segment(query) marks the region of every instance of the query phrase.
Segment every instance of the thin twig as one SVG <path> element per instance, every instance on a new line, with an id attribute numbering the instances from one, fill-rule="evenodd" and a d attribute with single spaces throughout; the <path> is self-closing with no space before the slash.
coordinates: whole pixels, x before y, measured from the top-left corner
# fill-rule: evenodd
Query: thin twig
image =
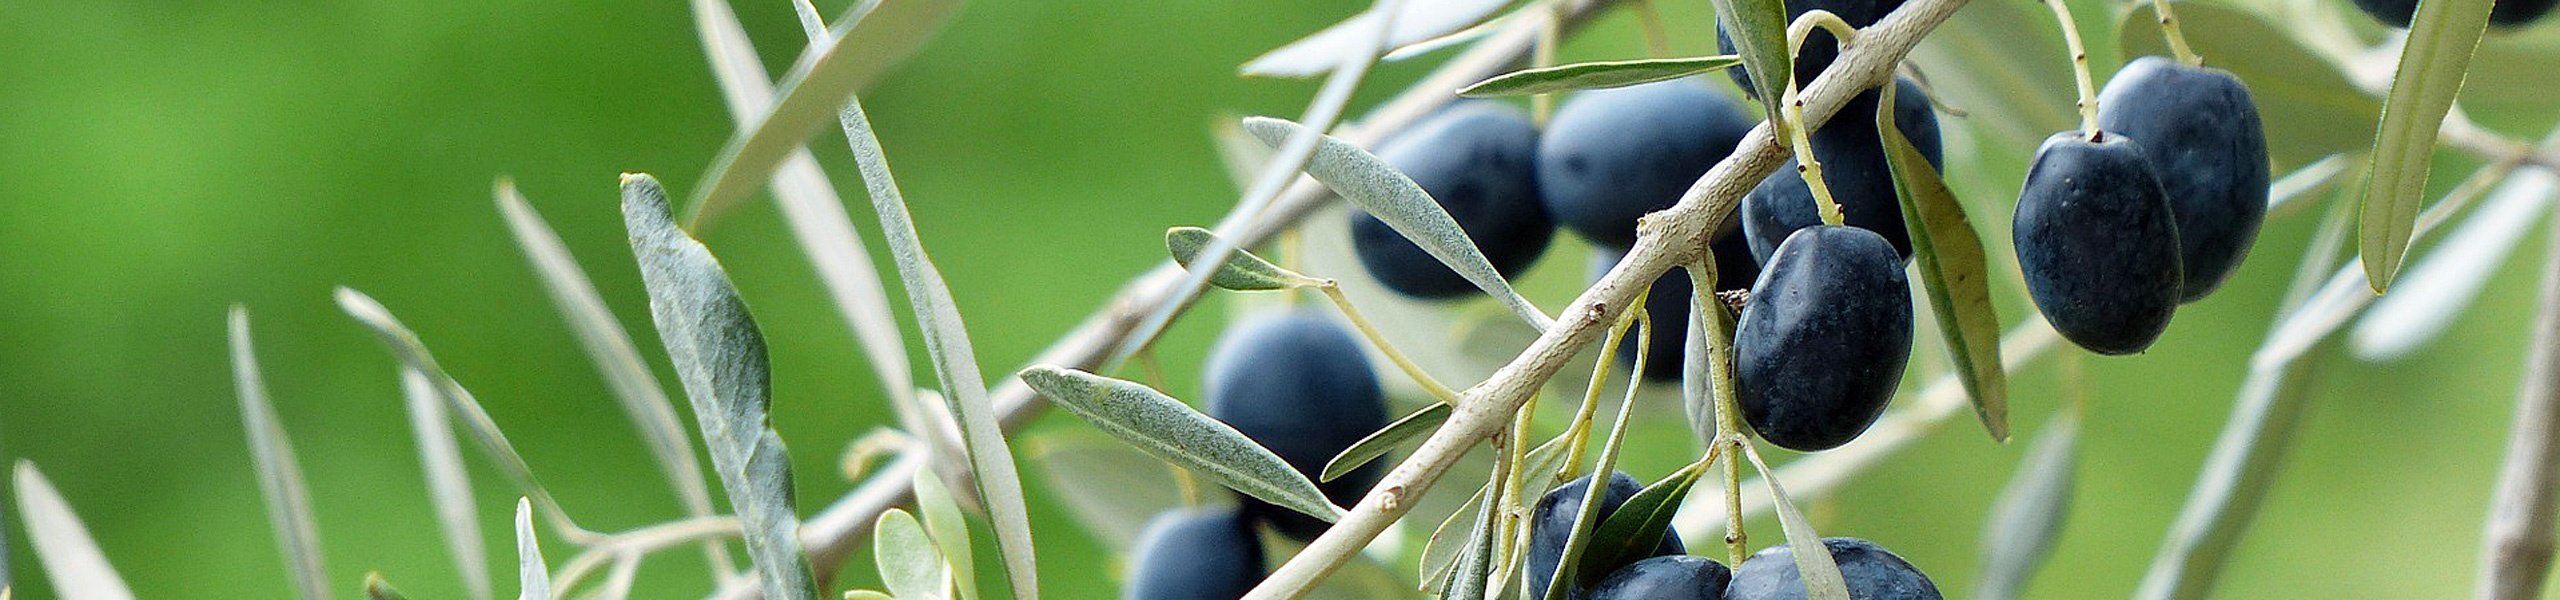
<path id="1" fill-rule="evenodd" d="M 2560 496 L 2560 456 L 2560 234 L 2551 238 L 2535 332 L 2499 479 L 2488 514 L 2475 598 L 2501 600 L 2539 597 L 2554 556 L 2555 502 Z"/>

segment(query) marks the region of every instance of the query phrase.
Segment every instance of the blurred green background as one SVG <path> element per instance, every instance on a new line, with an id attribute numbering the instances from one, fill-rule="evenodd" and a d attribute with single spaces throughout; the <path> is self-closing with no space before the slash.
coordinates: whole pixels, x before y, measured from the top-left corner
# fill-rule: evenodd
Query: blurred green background
<path id="1" fill-rule="evenodd" d="M 233 302 L 248 306 L 267 380 L 312 486 L 331 579 L 350 594 L 366 570 L 381 570 L 416 598 L 462 597 L 428 507 L 389 355 L 330 302 L 335 285 L 367 291 L 401 316 L 480 399 L 566 506 L 588 527 L 618 531 L 681 514 L 505 231 L 488 194 L 494 177 L 511 176 L 552 222 L 645 349 L 655 341 L 615 207 L 615 174 L 644 170 L 688 191 L 731 131 L 682 2 L 0 2 L 0 280 L 0 455 L 36 461 L 69 499 L 129 583 L 145 597 L 281 597 L 291 592 L 259 499 L 223 350 L 222 311 Z M 1236 196 L 1216 159 L 1207 125 L 1227 114 L 1297 115 L 1313 82 L 1237 79 L 1237 63 L 1358 11 L 1361 2 L 981 2 L 970 4 L 941 37 L 864 96 L 927 242 L 957 295 L 989 374 L 1009 372 L 1161 255 L 1165 226 L 1213 223 Z M 2469 587 L 2482 517 L 2521 363 L 2535 260 L 2512 260 L 2445 337 L 2409 359 L 2373 365 L 2327 351 L 2295 455 L 2219 588 L 2226 597 L 2449 597 Z M 2138 582 L 2214 435 L 2319 211 L 2273 219 L 2255 255 L 2225 292 L 2183 311 L 2167 338 L 2143 357 L 2086 360 L 2090 406 L 2075 516 L 2031 597 L 2121 597 Z M 863 360 L 769 203 L 757 202 L 706 234 L 766 327 L 778 391 L 774 420 L 798 460 L 804 513 L 851 488 L 833 466 L 848 440 L 889 421 Z M 1810 509 L 1823 533 L 1874 538 L 1925 568 L 1952 594 L 1970 590 L 1982 516 L 2025 444 L 1993 445 L 1963 417 Z M 2006 208 L 2031 145 L 1991 130 L 2053 131 L 2071 99 L 2048 94 L 2034 116 L 1984 109 L 1949 119 L 1952 178 L 1990 241 L 2005 245 Z M 1060 599 L 1112 596 L 1111 561 L 1035 473 L 1030 482 L 1045 592 Z M 2495 128 L 2526 135 L 2552 122 L 2550 75 L 2530 69 L 2481 85 L 2510 91 L 2470 107 Z M 1176 395 L 1196 394 L 1196 367 L 1231 299 L 1215 297 L 1159 345 Z M 787 3 L 737 3 L 770 68 L 781 73 L 801 43 Z M 1634 20 L 1612 11 L 1568 44 L 1568 59 L 1641 56 Z M 2014 421 L 2028 439 L 2059 399 L 2050 361 L 2019 374 Z M 644 568 L 644 597 L 697 597 L 704 589 L 697 562 L 678 554 Z M 1693 456 L 1680 431 L 1662 426 L 1628 457 L 1627 471 L 1656 478 Z M 480 506 L 503 574 L 510 490 L 472 454 Z M 1704 2 L 1667 2 L 1675 49 L 1711 51 Z M 1583 262 L 1560 254 L 1540 268 L 1540 302 L 1560 307 Z M 20 597 L 51 596 L 19 530 L 8 530 Z M 845 147 L 830 133 L 812 143 L 852 203 L 861 202 Z M 1372 103 L 1429 68 L 1424 61 L 1383 66 L 1357 102 Z M 2113 56 L 2112 5 L 2087 1 L 2081 18 L 2104 58 Z M 2014 53 L 2059 68 L 2049 29 L 2027 28 Z M 2556 35 L 2547 28 L 2493 35 L 2491 49 L 2548 49 Z M 2059 95 L 2069 84 L 2052 70 L 2020 75 Z M 2447 154 L 2437 189 L 2477 161 Z M 1073 433 L 1084 425 L 1052 414 L 1036 430 Z M 866 210 L 855 219 L 878 248 Z M 572 549 L 551 539 L 554 565 Z M 2538 235 L 2518 255 L 2540 256 Z"/>

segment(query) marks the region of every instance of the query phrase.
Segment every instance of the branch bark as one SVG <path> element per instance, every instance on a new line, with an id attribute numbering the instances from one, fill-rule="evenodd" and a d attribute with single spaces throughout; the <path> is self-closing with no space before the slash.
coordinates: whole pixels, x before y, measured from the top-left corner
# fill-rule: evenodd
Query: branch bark
<path id="1" fill-rule="evenodd" d="M 2560 495 L 2560 455 L 2560 229 L 2553 230 L 2544 272 L 2534 337 L 2499 479 L 2488 514 L 2475 597 L 2483 599 L 2519 599 L 2539 597 L 2554 557 L 2555 501 Z"/>

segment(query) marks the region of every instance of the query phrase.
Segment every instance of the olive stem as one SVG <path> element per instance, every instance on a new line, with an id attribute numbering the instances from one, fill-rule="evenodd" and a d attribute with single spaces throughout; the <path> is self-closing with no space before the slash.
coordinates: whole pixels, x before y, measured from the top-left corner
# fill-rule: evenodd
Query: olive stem
<path id="1" fill-rule="evenodd" d="M 1634 0 L 1629 4 L 1640 26 L 1649 51 L 1654 58 L 1668 58 L 1672 55 L 1663 21 L 1652 0 Z"/>
<path id="2" fill-rule="evenodd" d="M 1810 128 L 1798 125 L 1804 120 L 1802 110 L 1804 102 L 1800 96 L 1800 84 L 1790 72 L 1787 85 L 1781 97 L 1781 117 L 1787 125 L 1785 129 L 1798 163 L 1797 171 L 1807 184 L 1824 225 L 1838 226 L 1845 222 L 1845 215 L 1824 181 L 1822 166 L 1814 152 L 1809 139 Z M 1827 10 L 1816 9 L 1808 12 L 1789 25 L 1787 33 L 1790 57 L 1800 55 L 1801 46 L 1814 28 L 1819 26 L 1832 32 L 1840 49 L 1845 51 L 1853 42 L 1857 30 Z"/>
<path id="3" fill-rule="evenodd" d="M 642 555 L 705 540 L 716 540 L 740 534 L 739 523 L 734 517 L 722 515 L 690 518 L 602 536 L 589 543 L 580 544 L 585 547 L 567 562 L 551 577 L 554 589 L 563 592 L 573 589 L 582 580 L 618 557 Z"/>
<path id="4" fill-rule="evenodd" d="M 1596 417 L 1599 399 L 1606 383 L 1615 357 L 1615 348 L 1621 344 L 1631 327 L 1646 312 L 1640 309 L 1646 302 L 1647 292 L 1639 292 L 1629 305 L 1634 308 L 1620 313 L 1608 332 L 1595 361 L 1594 369 L 1586 389 L 1585 396 L 1566 434 L 1569 438 L 1565 463 L 1567 475 L 1577 474 L 1586 448 L 1591 424 Z M 1639 366 L 1643 357 L 1639 354 L 1638 361 Z"/>
<path id="5" fill-rule="evenodd" d="M 1550 14 L 1538 31 L 1538 37 L 1532 51 L 1532 66 L 1538 68 L 1555 66 L 1562 36 L 1563 6 L 1555 2 L 1547 2 L 1541 8 Z M 1555 101 L 1552 93 L 1541 93 L 1531 96 L 1531 108 L 1533 123 L 1543 130 L 1552 114 Z"/>
<path id="6" fill-rule="evenodd" d="M 1509 437 L 1520 442 L 1512 445 L 1504 460 L 1497 461 L 1497 471 L 1506 463 L 1510 467 L 1500 480 L 1502 483 L 1496 494 L 1488 494 L 1487 502 L 1499 501 L 1493 514 L 1500 516 L 1495 538 L 1500 542 L 1495 555 L 1504 558 L 1490 575 L 1495 582 L 1507 581 L 1516 565 L 1508 558 L 1518 553 L 1520 524 L 1525 512 L 1523 495 L 1528 475 L 1525 459 L 1532 420 L 1540 395 L 1533 394 L 1523 405 L 1515 417 Z M 1551 483 L 1553 473 L 1547 475 Z"/>
<path id="7" fill-rule="evenodd" d="M 2202 59 L 2191 48 L 2184 37 L 2181 24 L 2176 18 L 2170 0 L 2152 0 L 2152 5 L 2164 37 L 2174 56 L 2180 63 L 2193 66 L 2202 64 Z"/>
<path id="8" fill-rule="evenodd" d="M 1326 278 L 1315 285 L 1362 335 L 1390 361 L 1403 371 L 1429 394 L 1442 403 L 1454 404 L 1458 397 L 1456 393 L 1438 381 L 1398 349 L 1364 317 L 1341 290 L 1338 282 Z"/>
<path id="9" fill-rule="evenodd" d="M 1748 540 L 1741 503 L 1740 446 L 1744 438 L 1732 361 L 1733 324 L 1714 295 L 1718 275 L 1713 268 L 1712 249 L 1706 257 L 1690 267 L 1693 292 L 1692 311 L 1704 313 L 1709 368 L 1716 413 L 1717 435 L 1710 444 L 1708 454 L 1711 461 L 1724 447 L 1733 447 L 1736 451 L 1724 455 L 1725 496 L 1728 521 L 1727 533 L 1724 537 L 1730 565 L 1738 568 L 1748 551 Z"/>
<path id="10" fill-rule="evenodd" d="M 2098 103 L 2085 45 L 2078 31 L 2075 20 L 2064 0 L 2044 0 L 2045 4 L 2051 8 L 2070 54 L 2077 90 L 2076 106 L 2081 118 L 2081 129 L 2090 142 L 2100 141 L 2101 134 L 2097 124 Z"/>

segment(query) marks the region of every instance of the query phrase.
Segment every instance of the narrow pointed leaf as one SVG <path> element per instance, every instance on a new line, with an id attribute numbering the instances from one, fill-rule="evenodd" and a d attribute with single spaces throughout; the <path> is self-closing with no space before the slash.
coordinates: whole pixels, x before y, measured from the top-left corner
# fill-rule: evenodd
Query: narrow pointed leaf
<path id="1" fill-rule="evenodd" d="M 363 583 L 363 592 L 368 600 L 407 600 L 404 595 L 388 583 L 386 579 L 377 571 L 375 572 L 368 572 Z"/>
<path id="2" fill-rule="evenodd" d="M 1995 442 L 2009 439 L 2006 372 L 2000 357 L 2001 324 L 1992 303 L 1985 250 L 1963 207 L 1922 154 L 1893 124 L 1893 110 L 1878 110 L 1877 121 L 1924 289 L 1958 376 L 1973 404 L 1977 415 Z"/>
<path id="3" fill-rule="evenodd" d="M 1742 444 L 1745 455 L 1761 475 L 1769 490 L 1784 534 L 1810 600 L 1850 600 L 1844 577 L 1826 546 L 1780 483 L 1752 444 Z"/>
<path id="4" fill-rule="evenodd" d="M 848 590 L 843 596 L 844 600 L 895 600 L 891 595 L 886 593 L 872 590 Z"/>
<path id="5" fill-rule="evenodd" d="M 441 368 L 420 339 L 378 302 L 361 292 L 342 287 L 337 290 L 336 299 L 342 310 L 372 331 L 406 367 L 425 375 L 451 412 L 462 417 L 462 427 L 491 461 L 512 480 L 521 493 L 542 507 L 563 531 L 581 531 L 542 485 L 502 431 L 471 394 Z"/>
<path id="6" fill-rule="evenodd" d="M 713 463 L 741 523 L 743 540 L 767 595 L 788 600 L 807 600 L 817 595 L 814 579 L 797 535 L 799 525 L 789 460 L 782 441 L 768 423 L 771 398 L 770 369 L 764 341 L 750 312 L 718 262 L 704 246 L 677 228 L 671 219 L 663 190 L 647 175 L 624 176 L 622 208 L 632 247 L 649 295 L 653 322 L 687 393 Z"/>
<path id="7" fill-rule="evenodd" d="M 1433 592 L 1443 589 L 1454 572 L 1460 557 L 1471 548 L 1471 542 L 1475 535 L 1476 517 L 1489 492 L 1498 482 L 1489 482 L 1477 490 L 1433 530 L 1419 553 L 1419 577 L 1424 591 Z"/>
<path id="8" fill-rule="evenodd" d="M 1755 89 L 1769 95 L 1783 89 L 1788 78 L 1792 76 L 1792 61 L 1787 42 L 1788 17 L 1782 0 L 1711 0 L 1716 19 L 1733 43 Z M 1771 123 L 1783 123 L 1776 102 L 1764 102 L 1764 117 Z"/>
<path id="9" fill-rule="evenodd" d="M 406 407 L 440 530 L 469 597 L 479 600 L 490 598 L 490 579 L 483 534 L 475 501 L 443 400 L 428 377 L 411 368 L 403 367 L 400 371 Z"/>
<path id="10" fill-rule="evenodd" d="M 2459 94 L 2471 60 L 2486 28 L 2493 0 L 2432 0 L 2420 3 L 2410 25 L 2390 91 L 2386 96 L 2377 132 L 2361 213 L 2359 242 L 2368 280 L 2375 293 L 2389 288 L 2405 257 L 2424 196 L 2438 131 Z"/>
<path id="11" fill-rule="evenodd" d="M 1280 458 L 1233 428 L 1151 388 L 1135 383 L 1052 366 L 1033 366 L 1020 374 L 1029 386 L 1064 409 L 1116 437 L 1159 458 L 1191 470 L 1209 480 L 1263 500 L 1331 522 L 1340 514 L 1313 483 Z"/>
<path id="12" fill-rule="evenodd" d="M 511 230 L 562 317 L 576 335 L 580 345 L 608 383 L 618 403 L 690 515 L 712 515 L 712 504 L 693 447 L 671 403 L 629 336 L 554 230 L 536 213 L 510 181 L 499 182 L 496 201 Z"/>
<path id="13" fill-rule="evenodd" d="M 934 544 L 915 517 L 902 509 L 892 508 L 878 518 L 873 535 L 875 565 L 884 585 L 894 597 L 919 599 L 935 597 L 942 593 L 948 572 L 947 568 L 936 552 Z"/>
<path id="14" fill-rule="evenodd" d="M 1401 418 L 1382 429 L 1358 441 L 1329 461 L 1319 479 L 1329 482 L 1351 472 L 1391 451 L 1406 441 L 1434 431 L 1452 415 L 1453 406 L 1443 403 L 1434 403 L 1426 408 Z"/>
<path id="15" fill-rule="evenodd" d="M 1976 600 L 2004 600 L 2022 597 L 2029 580 L 2045 561 L 2064 528 L 2073 496 L 2080 422 L 2077 407 L 2065 407 L 2045 427 L 1992 507 L 1983 532 L 1983 564 L 1976 578 Z"/>
<path id="16" fill-rule="evenodd" d="M 2247 6 L 2197 2 L 2177 3 L 2175 12 L 2184 37 L 2209 67 L 2225 70 L 2249 84 L 2251 95 L 2260 108 L 2269 156 L 2278 165 L 2304 164 L 2330 154 L 2366 149 L 2374 142 L 2370 131 L 2352 124 L 2373 122 L 2381 116 L 2381 102 L 2358 88 L 2339 67 L 2297 41 L 2296 36 Z M 2149 55 L 2170 55 L 2155 14 L 2148 7 L 2124 11 L 2118 22 L 2118 44 L 2127 58 Z M 2040 59 L 2050 55 L 2032 54 Z"/>
<path id="17" fill-rule="evenodd" d="M 1473 529 L 1470 533 L 1468 542 L 1452 576 L 1443 589 L 1440 597 L 1444 600 L 1489 600 L 1497 598 L 1508 590 L 1507 586 L 1495 587 L 1490 576 L 1498 567 L 1497 544 L 1501 536 L 1496 503 L 1488 501 L 1479 505 Z"/>
<path id="18" fill-rule="evenodd" d="M 59 597 L 95 600 L 132 600 L 134 595 L 111 565 L 66 501 L 31 461 L 19 460 L 15 467 L 14 484 L 19 514 L 37 558 Z"/>
<path id="19" fill-rule="evenodd" d="M 1520 70 L 1493 77 L 1461 89 L 1457 94 L 1467 97 L 1497 97 L 1541 94 L 1622 87 L 1669 80 L 1722 70 L 1741 64 L 1741 57 L 1727 55 L 1586 62 Z"/>
<path id="20" fill-rule="evenodd" d="M 1042 470 L 1058 500 L 1078 522 L 1110 548 L 1127 552 L 1152 518 L 1163 511 L 1185 506 L 1184 493 L 1176 481 L 1180 472 L 1130 446 L 1092 436 L 1051 434 L 1036 438 L 1026 445 L 1035 464 Z"/>
<path id="21" fill-rule="evenodd" d="M 1290 289 L 1315 284 L 1314 279 L 1276 265 L 1248 251 L 1239 248 L 1231 252 L 1228 258 L 1208 279 L 1211 285 L 1234 291 L 1265 291 Z M 1167 232 L 1166 243 L 1171 256 L 1185 268 L 1190 268 L 1202 250 L 1217 240 L 1216 234 L 1203 228 L 1183 226 L 1170 228 Z"/>
<path id="22" fill-rule="evenodd" d="M 304 600 L 324 600 L 330 597 L 326 572 L 321 559 L 318 530 L 312 514 L 310 496 L 288 435 L 269 399 L 255 358 L 246 308 L 234 304 L 229 317 L 231 355 L 238 398 L 253 460 L 256 464 L 261 489 L 280 550 Z"/>
<path id="23" fill-rule="evenodd" d="M 771 179 L 777 207 L 841 316 L 850 324 L 867 360 L 904 428 L 921 434 L 940 448 L 957 453 L 957 441 L 943 430 L 952 424 L 939 406 L 922 403 L 915 396 L 910 359 L 881 278 L 834 185 L 806 147 L 795 147 Z M 730 111 L 740 127 L 750 126 L 749 120 L 771 108 L 773 87 L 755 48 L 726 0 L 692 0 L 697 31 Z"/>
<path id="24" fill-rule="evenodd" d="M 2276 360 L 2257 359 L 2244 380 L 2230 417 L 2200 469 L 2195 483 L 2135 595 L 2140 598 L 2201 598 L 2209 595 L 2222 569 L 2264 501 L 2308 408 L 2311 365 L 2319 360 L 2295 355 Z M 2372 297 L 2366 290 L 2350 290 L 2358 296 Z"/>
<path id="25" fill-rule="evenodd" d="M 1704 473 L 1709 463 L 1703 461 L 1694 463 L 1646 487 L 1622 504 L 1593 530 L 1593 541 L 1584 551 L 1584 566 L 1578 575 L 1585 586 L 1595 584 L 1610 574 L 1608 570 L 1596 567 L 1629 564 L 1650 556 L 1661 540 L 1683 500 Z"/>
<path id="26" fill-rule="evenodd" d="M 549 600 L 552 596 L 547 564 L 541 551 L 533 521 L 533 511 L 529 500 L 520 498 L 515 513 L 515 523 L 516 546 L 519 562 L 520 600 Z"/>
<path id="27" fill-rule="evenodd" d="M 962 444 L 981 499 L 991 521 L 1000 557 L 1016 598 L 1027 600 L 1038 597 L 1036 564 L 1031 528 L 1018 470 L 986 388 L 967 329 L 950 290 L 923 245 L 878 140 L 858 100 L 848 98 L 839 117 L 889 248 L 897 265 L 935 370 L 947 408 L 958 420 Z"/>
<path id="28" fill-rule="evenodd" d="M 1650 352 L 1641 341 L 1652 337 L 1647 327 L 1629 327 L 1638 311 L 1627 311 L 1617 325 L 1633 336 L 1641 336 L 1633 364 L 1629 366 L 1630 378 L 1625 396 L 1592 470 L 1591 483 L 1587 486 L 1565 547 L 1544 595 L 1547 600 L 1565 600 L 1573 591 L 1593 583 L 1606 574 L 1595 568 L 1586 570 L 1584 566 L 1600 558 L 1592 555 L 1600 530 L 1603 498 L 1616 471 L 1616 466 L 1629 425 L 1633 418 L 1638 386 L 1636 381 L 1646 369 L 1645 361 Z M 1614 340 L 1605 347 L 1615 346 Z"/>
<path id="29" fill-rule="evenodd" d="M 825 39 L 813 42 L 776 87 L 777 100 L 735 135 L 709 169 L 684 218 L 687 227 L 698 228 L 705 221 L 757 191 L 779 165 L 816 132 L 827 125 L 847 99 L 932 37 L 961 8 L 962 0 L 900 0 L 885 3 L 864 18 L 843 23 Z"/>
<path id="30" fill-rule="evenodd" d="M 1263 54 L 1242 66 L 1241 72 L 1244 76 L 1302 78 L 1326 74 L 1342 64 L 1346 57 L 1359 53 L 1374 52 L 1377 12 L 1370 9 L 1309 36 Z M 1400 1 L 1385 46 L 1395 48 L 1427 42 L 1446 35 L 1458 32 L 1485 21 L 1510 4 L 1513 0 Z"/>
<path id="31" fill-rule="evenodd" d="M 978 597 L 973 554 L 968 529 L 960 507 L 941 479 L 930 470 L 917 470 L 913 484 L 918 510 L 924 529 L 938 548 L 942 558 L 949 566 L 961 600 L 973 600 Z"/>
<path id="32" fill-rule="evenodd" d="M 1322 136 L 1317 150 L 1306 166 L 1306 172 L 1324 185 L 1381 220 L 1497 300 L 1542 333 L 1553 320 L 1516 292 L 1448 213 L 1418 185 L 1373 154 L 1332 136 Z M 1284 119 L 1254 117 L 1244 120 L 1243 129 L 1270 146 L 1279 147 L 1306 128 Z"/>
<path id="33" fill-rule="evenodd" d="M 2484 205 L 2417 263 L 2404 287 L 2377 300 L 2353 331 L 2351 347 L 2361 359 L 2380 361 L 2401 357 L 2440 335 L 2459 316 L 2467 313 L 2471 302 L 2530 230 L 2543 221 L 2538 217 L 2548 208 L 2558 179 L 2542 168 L 2519 170 L 2492 194 Z"/>

